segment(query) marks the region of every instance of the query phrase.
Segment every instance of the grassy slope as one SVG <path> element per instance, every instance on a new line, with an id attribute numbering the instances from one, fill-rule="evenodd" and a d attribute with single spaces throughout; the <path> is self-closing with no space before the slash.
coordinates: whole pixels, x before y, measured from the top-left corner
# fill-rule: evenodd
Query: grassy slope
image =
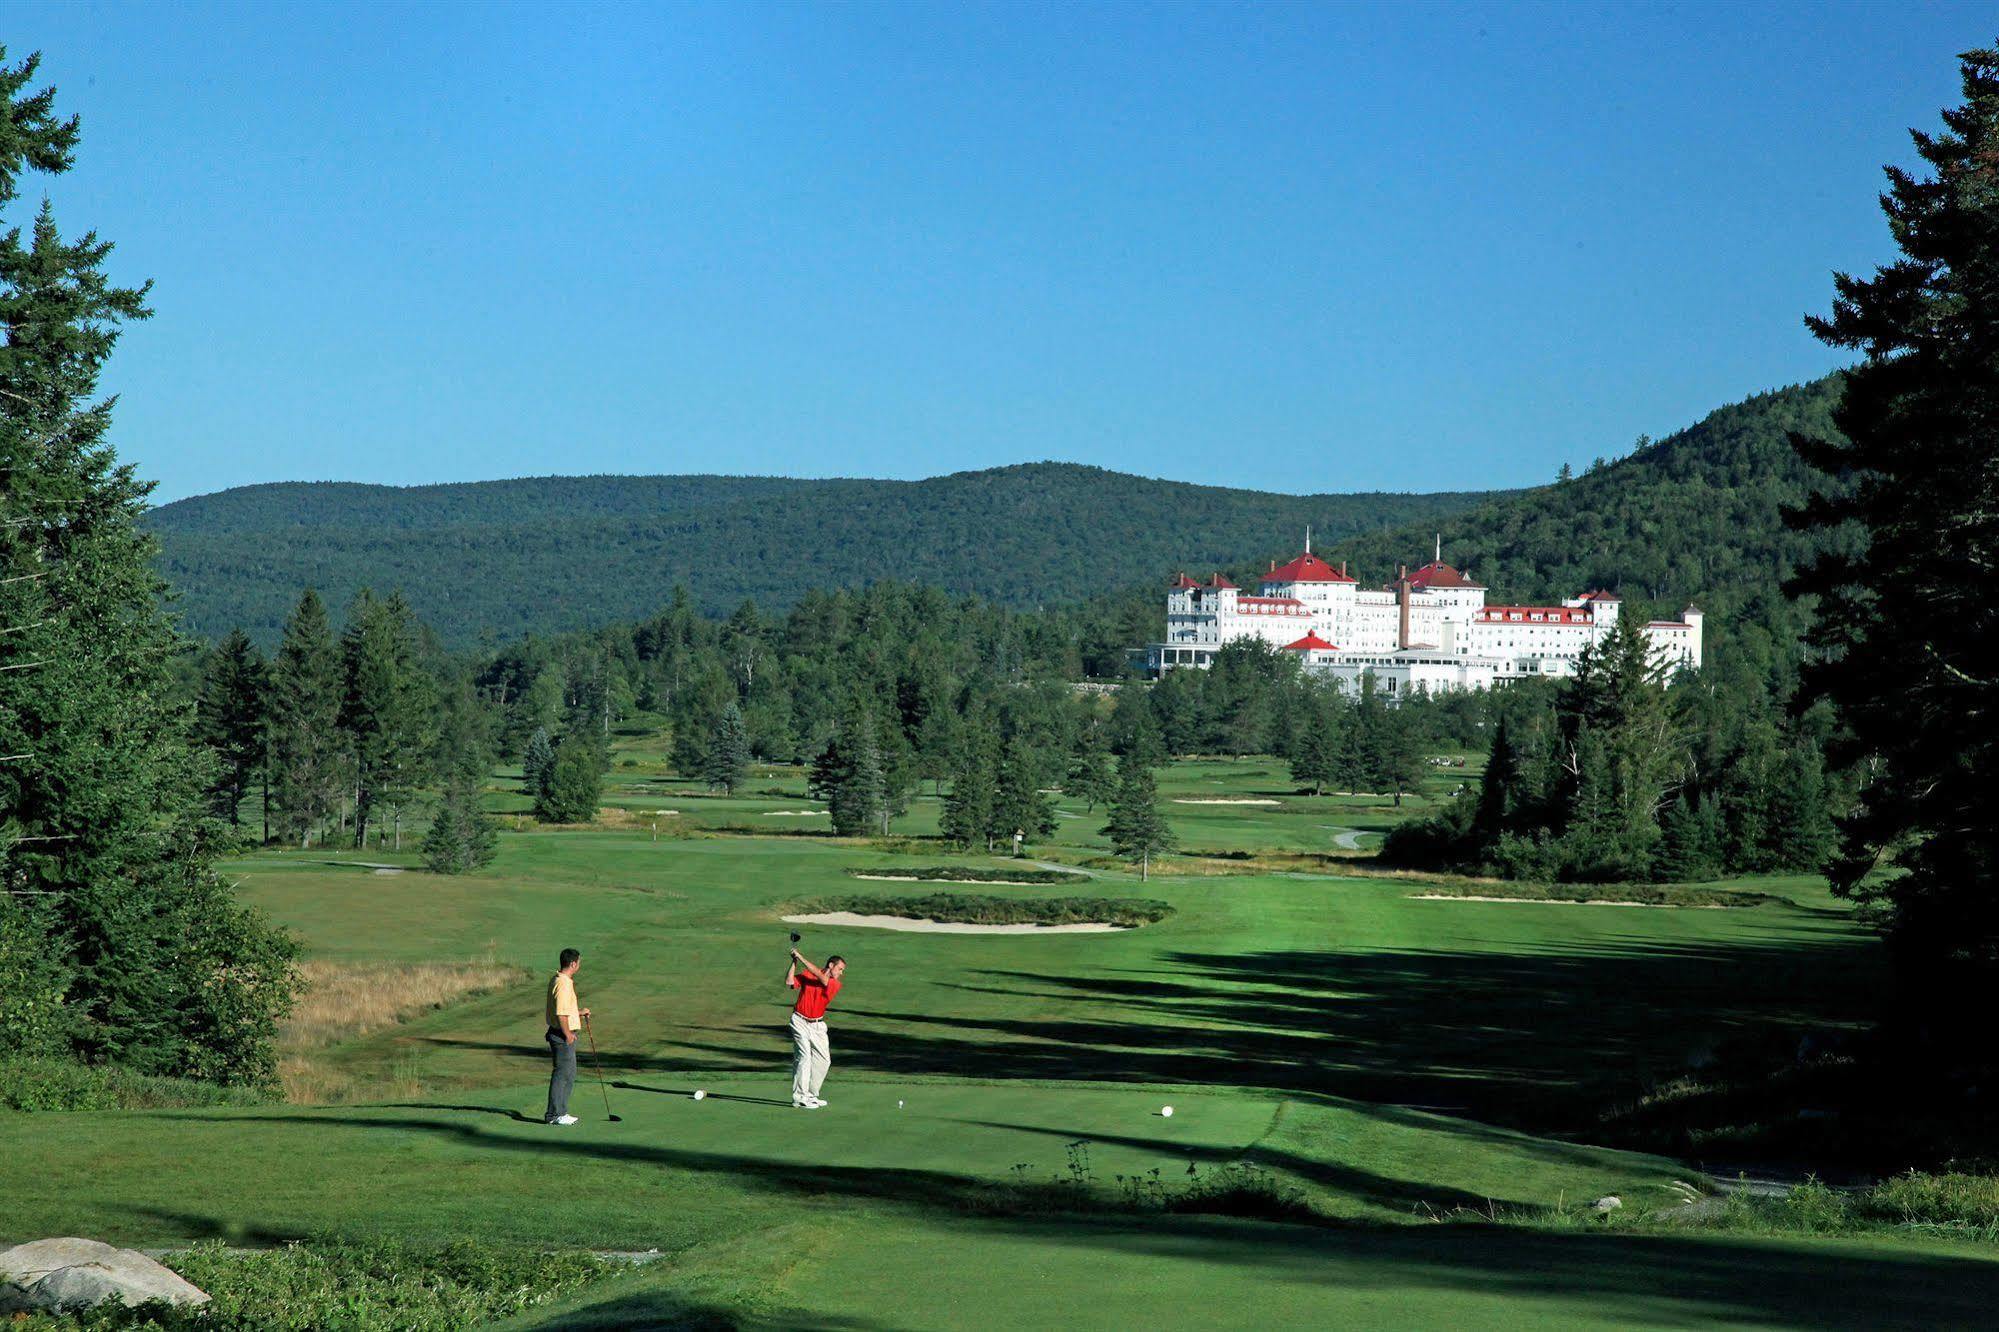
<path id="1" fill-rule="evenodd" d="M 1724 1040 L 1837 1021 L 1875 963 L 1872 947 L 1820 893 L 1783 885 L 1800 906 L 1729 911 L 1616 911 L 1409 900 L 1406 882 L 1316 876 L 1135 879 L 1097 868 L 1100 891 L 1170 899 L 1176 916 L 1130 935 L 973 938 L 815 929 L 808 946 L 854 959 L 834 1029 L 833 1108 L 808 1117 L 786 1106 L 777 899 L 851 887 L 845 867 L 894 861 L 882 851 L 808 836 L 661 838 L 640 830 L 509 834 L 493 872 L 469 880 L 371 873 L 328 857 L 265 853 L 240 864 L 247 894 L 302 931 L 319 955 L 355 960 L 496 958 L 541 970 L 562 943 L 577 942 L 623 1124 L 608 1124 L 587 1081 L 575 1105 L 593 1118 L 562 1136 L 514 1116 L 539 1110 L 538 998 L 534 984 L 472 1000 L 335 1052 L 352 1070 L 416 1065 L 431 1091 L 408 1105 L 22 1117 L 0 1120 L 0 1192 L 10 1201 L 2 1239 L 78 1231 L 138 1242 L 216 1234 L 251 1242 L 329 1229 L 486 1236 L 670 1252 L 667 1262 L 538 1317 L 545 1327 L 630 1326 L 718 1309 L 778 1324 L 885 1327 L 957 1326 L 1003 1309 L 1015 1324 L 1341 1321 L 1396 1324 L 1968 1322 L 1999 1293 L 1999 1266 L 1932 1242 L 1811 1243 L 1393 1224 L 1454 1207 L 1545 1206 L 1616 1190 L 1634 1207 L 1660 1199 L 1683 1165 L 1584 1145 L 1594 1109 Z M 1247 1157 L 1300 1183 L 1326 1212 L 1385 1228 L 1303 1229 L 1216 1218 L 1029 1218 L 983 1215 L 979 1199 L 1021 1165 L 1046 1180 L 1083 1139 L 1097 1180 Z M 1317 826 L 1389 817 L 1365 797 L 1293 798 L 1266 761 L 1176 768 L 1171 790 L 1277 794 L 1280 806 L 1175 806 L 1187 839 L 1318 843 Z M 726 801 L 723 822 L 801 805 L 789 776 L 757 780 L 788 793 Z M 1078 862 L 1098 853 L 1095 816 L 1066 820 L 1052 856 Z M 709 804 L 669 785 L 659 806 L 703 814 Z"/>

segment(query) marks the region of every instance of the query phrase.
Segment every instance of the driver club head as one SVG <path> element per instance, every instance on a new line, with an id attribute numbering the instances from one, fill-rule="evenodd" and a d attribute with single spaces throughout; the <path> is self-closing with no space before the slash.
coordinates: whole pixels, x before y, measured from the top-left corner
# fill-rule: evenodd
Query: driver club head
<path id="1" fill-rule="evenodd" d="M 797 932 L 791 932 L 789 937 L 791 943 L 796 944 L 801 942 L 801 935 Z"/>

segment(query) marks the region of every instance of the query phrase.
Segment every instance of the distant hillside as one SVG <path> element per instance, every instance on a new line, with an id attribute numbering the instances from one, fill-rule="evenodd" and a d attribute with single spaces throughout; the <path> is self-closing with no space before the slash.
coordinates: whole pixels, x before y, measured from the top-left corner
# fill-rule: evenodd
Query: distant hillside
<path id="1" fill-rule="evenodd" d="M 1160 481 L 1076 465 L 1041 463 L 962 473 L 915 482 L 724 477 L 560 477 L 408 488 L 338 483 L 290 483 L 246 487 L 163 505 L 150 517 L 187 631 L 211 639 L 238 625 L 269 644 L 304 586 L 315 586 L 337 610 L 360 588 L 400 589 L 450 646 L 463 646 L 632 619 L 656 609 L 683 582 L 702 608 L 727 612 L 746 598 L 780 608 L 807 590 L 903 579 L 1018 605 L 1068 601 L 1151 583 L 1176 567 L 1207 568 L 1282 548 L 1309 523 L 1326 543 L 1393 525 L 1425 530 L 1491 497 L 1491 492 L 1293 496 Z"/>
<path id="2" fill-rule="evenodd" d="M 1815 476 L 1788 444 L 1788 432 L 1831 436 L 1841 377 L 1837 376 L 1765 393 L 1715 411 L 1698 423 L 1570 482 L 1492 497 L 1451 517 L 1444 527 L 1444 557 L 1489 587 L 1489 600 L 1547 600 L 1602 586 L 1653 609 L 1674 611 L 1694 599 L 1709 613 L 1709 629 L 1725 636 L 1750 631 L 1781 636 L 1795 629 L 1798 614 L 1777 588 L 1816 538 L 1784 529 L 1780 509 L 1803 499 Z M 1328 544 L 1327 558 L 1347 558 L 1364 582 L 1388 579 L 1398 563 L 1427 557 L 1434 528 L 1416 521 Z"/>

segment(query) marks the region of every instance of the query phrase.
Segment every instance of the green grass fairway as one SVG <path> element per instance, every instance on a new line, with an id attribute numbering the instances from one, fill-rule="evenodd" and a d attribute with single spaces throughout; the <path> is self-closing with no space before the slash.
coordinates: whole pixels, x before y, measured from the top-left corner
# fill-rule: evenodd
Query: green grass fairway
<path id="1" fill-rule="evenodd" d="M 981 937 L 810 927 L 806 949 L 851 959 L 832 1018 L 831 1108 L 807 1113 L 789 1107 L 781 902 L 860 890 L 927 894 L 947 885 L 858 882 L 847 872 L 951 862 L 932 844 L 907 851 L 802 834 L 824 818 L 772 819 L 770 836 L 701 833 L 804 804 L 795 773 L 760 774 L 729 802 L 677 788 L 646 765 L 613 774 L 627 808 L 688 809 L 673 826 L 507 832 L 488 872 L 456 879 L 371 868 L 412 854 L 268 851 L 237 861 L 241 890 L 333 963 L 500 960 L 534 979 L 427 1013 L 317 1056 L 363 1091 L 356 1105 L 8 1117 L 0 1122 L 0 1242 L 73 1232 L 149 1246 L 209 1236 L 256 1244 L 324 1232 L 484 1238 L 613 1250 L 662 1250 L 662 1258 L 516 1326 L 602 1329 L 710 1320 L 837 1328 L 1064 1326 L 1978 1325 L 1999 1299 L 1999 1264 L 1975 1246 L 1901 1237 L 1834 1243 L 1596 1229 L 1549 1214 L 1615 1192 L 1633 1213 L 1668 1204 L 1700 1165 L 1589 1145 L 1606 1109 L 1738 1042 L 1784 1044 L 1860 1017 L 1878 949 L 1821 887 L 1802 881 L 1744 881 L 1796 904 L 1705 910 L 1417 900 L 1421 882 L 1320 873 L 1138 878 L 1103 861 L 1101 818 L 1065 801 L 1061 831 L 1036 857 L 1085 867 L 1089 884 L 964 891 L 1159 897 L 1176 908 L 1162 923 L 1116 934 Z M 1334 851 L 1336 834 L 1379 828 L 1395 815 L 1374 796 L 1296 797 L 1274 760 L 1178 764 L 1162 787 L 1169 798 L 1278 799 L 1279 805 L 1169 805 L 1186 842 L 1217 849 Z M 1111 1197 L 1246 1162 L 1300 1192 L 1324 1219 L 1314 1226 L 1140 1210 L 1021 1208 L 1021 1189 L 1067 1178 L 1073 1158 Z M 567 1131 L 541 1126 L 540 991 L 557 949 L 574 944 L 620 1123 L 608 1123 L 586 1062 Z"/>

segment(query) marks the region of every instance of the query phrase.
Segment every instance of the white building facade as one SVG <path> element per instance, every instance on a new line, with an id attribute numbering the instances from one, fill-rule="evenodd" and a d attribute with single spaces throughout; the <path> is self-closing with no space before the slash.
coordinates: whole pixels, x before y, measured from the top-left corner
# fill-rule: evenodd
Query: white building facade
<path id="1" fill-rule="evenodd" d="M 1204 584 L 1181 573 L 1168 590 L 1166 637 L 1147 647 L 1147 669 L 1155 675 L 1174 669 L 1207 667 L 1223 644 L 1253 638 L 1299 655 L 1305 669 L 1357 691 L 1362 675 L 1373 675 L 1378 689 L 1389 696 L 1493 687 L 1528 677 L 1568 677 L 1584 647 L 1601 640 L 1618 621 L 1622 600 L 1609 592 L 1591 592 L 1553 606 L 1487 605 L 1485 587 L 1441 560 L 1441 540 L 1435 560 L 1412 573 L 1405 568 L 1380 590 L 1362 589 L 1343 564 L 1336 569 L 1311 553 L 1308 539 L 1305 553 L 1261 576 L 1257 595 L 1248 595 L 1217 573 Z M 1702 612 L 1690 604 L 1676 621 L 1651 621 L 1643 628 L 1657 658 L 1672 670 L 1702 664 Z"/>

